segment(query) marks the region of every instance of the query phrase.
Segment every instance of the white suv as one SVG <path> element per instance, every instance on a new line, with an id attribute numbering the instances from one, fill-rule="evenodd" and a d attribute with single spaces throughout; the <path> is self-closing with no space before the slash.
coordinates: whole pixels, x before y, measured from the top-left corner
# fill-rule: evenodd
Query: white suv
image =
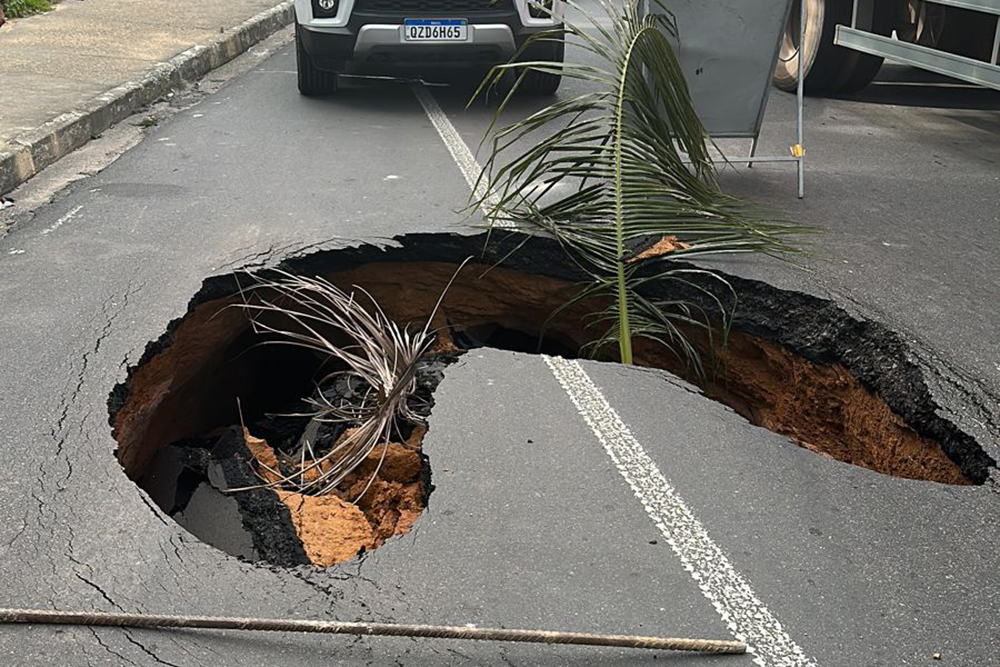
<path id="1" fill-rule="evenodd" d="M 509 61 L 535 32 L 562 30 L 562 0 L 295 0 L 298 85 L 301 93 L 309 96 L 331 94 L 337 90 L 337 75 L 350 63 L 368 70 L 398 66 L 416 66 L 420 68 L 488 67 Z M 531 44 L 518 56 L 519 60 L 562 61 L 564 46 L 561 40 L 540 40 Z M 558 88 L 561 77 L 551 73 L 530 72 L 520 87 L 529 92 L 551 95 Z"/>

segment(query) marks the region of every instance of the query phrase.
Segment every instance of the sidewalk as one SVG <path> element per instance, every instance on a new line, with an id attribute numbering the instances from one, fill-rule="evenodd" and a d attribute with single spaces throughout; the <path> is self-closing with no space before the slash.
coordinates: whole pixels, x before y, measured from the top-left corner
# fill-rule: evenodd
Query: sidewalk
<path id="1" fill-rule="evenodd" d="M 292 20 L 292 0 L 163 0 L 64 0 L 50 13 L 9 22 L 0 29 L 0 195 L 7 192 L 112 125 L 180 85 L 192 81 L 233 58 Z"/>

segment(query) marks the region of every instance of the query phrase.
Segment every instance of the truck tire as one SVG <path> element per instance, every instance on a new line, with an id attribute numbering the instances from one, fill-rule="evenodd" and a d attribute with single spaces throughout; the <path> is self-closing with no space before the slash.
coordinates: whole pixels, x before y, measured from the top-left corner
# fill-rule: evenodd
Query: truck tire
<path id="1" fill-rule="evenodd" d="M 535 96 L 545 96 L 554 94 L 560 86 L 562 75 L 545 72 L 530 70 L 525 75 L 518 89 L 522 93 Z M 558 63 L 564 63 L 565 43 L 562 39 L 558 41 L 549 41 L 539 42 L 526 50 L 519 59 L 529 61 L 544 61 Z"/>
<path id="2" fill-rule="evenodd" d="M 841 94 L 854 93 L 866 87 L 877 75 L 883 63 L 883 58 L 847 49 L 847 55 L 844 60 L 840 74 L 833 83 L 832 91 Z M 871 32 L 886 36 L 890 35 L 895 25 L 896 18 L 893 3 L 882 0 L 874 2 L 873 8 L 874 14 Z"/>
<path id="3" fill-rule="evenodd" d="M 836 46 L 833 42 L 836 25 L 850 23 L 853 4 L 852 0 L 793 0 L 791 10 L 787 20 L 778 58 L 772 80 L 775 86 L 786 91 L 795 91 L 798 81 L 798 59 L 803 51 L 804 91 L 809 94 L 832 93 L 859 89 L 872 80 L 881 65 L 883 59 Z M 806 17 L 804 48 L 799 47 L 800 2 L 805 2 Z M 877 7 L 891 5 L 883 1 L 874 3 Z"/>
<path id="4" fill-rule="evenodd" d="M 852 52 L 851 57 L 845 60 L 840 74 L 831 87 L 830 92 L 843 94 L 854 93 L 868 86 L 878 73 L 883 63 L 883 58 L 857 52 Z"/>
<path id="5" fill-rule="evenodd" d="M 298 88 L 301 94 L 305 96 L 321 96 L 335 94 L 338 88 L 337 73 L 318 69 L 314 65 L 308 54 L 304 49 L 300 35 L 300 27 L 296 23 L 295 36 L 295 42 Z"/>
<path id="6" fill-rule="evenodd" d="M 998 19 L 991 20 L 989 16 L 974 11 L 951 6 L 945 7 L 944 25 L 938 46 L 942 50 L 958 55 L 988 62 L 992 55 L 993 40 Z"/>
<path id="7" fill-rule="evenodd" d="M 899 3 L 896 28 L 897 38 L 901 41 L 933 48 L 938 48 L 944 29 L 947 7 L 923 0 L 906 0 Z"/>

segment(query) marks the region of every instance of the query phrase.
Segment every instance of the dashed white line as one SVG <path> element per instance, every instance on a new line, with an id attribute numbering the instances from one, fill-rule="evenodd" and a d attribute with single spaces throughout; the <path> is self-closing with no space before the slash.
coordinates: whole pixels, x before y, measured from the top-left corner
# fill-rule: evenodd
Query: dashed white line
<path id="1" fill-rule="evenodd" d="M 480 181 L 481 168 L 471 151 L 429 90 L 423 84 L 415 83 L 412 88 L 414 93 L 460 170 L 473 193 L 476 200 L 482 200 L 486 209 L 490 208 L 496 204 L 496 195 L 491 193 L 489 197 L 485 197 L 487 193 L 485 179 Z"/>
<path id="2" fill-rule="evenodd" d="M 816 667 L 783 629 L 781 624 L 756 595 L 748 583 L 736 570 L 646 452 L 579 363 L 556 357 L 543 356 L 544 360 L 605 449 L 612 460 L 686 569 L 736 637 L 747 644 L 756 664 L 762 667 Z"/>
<path id="3" fill-rule="evenodd" d="M 65 223 L 73 218 L 83 207 L 82 205 L 78 205 L 67 213 L 60 217 L 57 221 L 47 228 L 43 229 L 41 232 L 42 235 L 46 235 L 56 230 Z"/>
<path id="4" fill-rule="evenodd" d="M 675 553 L 736 638 L 746 643 L 755 663 L 761 667 L 816 667 L 814 663 L 784 630 L 778 620 L 756 595 L 748 583 L 733 567 L 728 559 L 667 480 L 579 363 L 556 357 L 543 356 L 544 360 L 605 449 L 615 465 Z M 477 198 L 482 198 L 486 183 L 477 183 L 482 170 L 471 151 L 428 90 L 417 83 L 412 89 Z"/>

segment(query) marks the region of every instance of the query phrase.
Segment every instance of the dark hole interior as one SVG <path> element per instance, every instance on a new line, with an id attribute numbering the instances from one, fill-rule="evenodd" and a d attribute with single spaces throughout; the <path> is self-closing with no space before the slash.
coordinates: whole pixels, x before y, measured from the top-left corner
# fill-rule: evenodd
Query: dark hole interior
<path id="1" fill-rule="evenodd" d="M 451 328 L 451 335 L 455 345 L 461 349 L 467 350 L 486 347 L 525 353 L 538 353 L 567 358 L 577 358 L 578 352 L 571 343 L 561 340 L 554 336 L 542 336 L 537 333 L 531 333 L 514 329 L 497 324 L 487 324 L 460 328 Z"/>

